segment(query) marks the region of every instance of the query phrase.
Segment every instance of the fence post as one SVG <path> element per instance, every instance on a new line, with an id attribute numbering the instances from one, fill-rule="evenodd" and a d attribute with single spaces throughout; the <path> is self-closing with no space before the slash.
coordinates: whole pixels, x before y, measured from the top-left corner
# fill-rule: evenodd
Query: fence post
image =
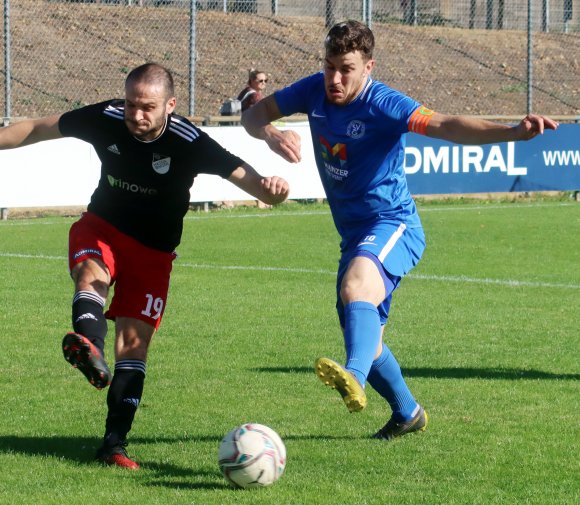
<path id="1" fill-rule="evenodd" d="M 542 0 L 542 31 L 545 32 L 549 32 L 549 0 Z"/>
<path id="2" fill-rule="evenodd" d="M 189 48 L 189 116 L 193 116 L 195 112 L 195 69 L 196 63 L 195 59 L 196 47 L 196 0 L 190 0 L 190 13 Z"/>
<path id="3" fill-rule="evenodd" d="M 527 3 L 528 23 L 527 24 L 527 45 L 528 43 L 527 52 L 527 114 L 530 114 L 532 111 L 532 99 L 533 77 L 533 50 L 532 29 L 533 25 L 532 20 L 532 0 L 528 0 Z"/>
<path id="4" fill-rule="evenodd" d="M 475 25 L 475 19 L 476 13 L 477 1 L 475 0 L 470 0 L 469 20 L 468 25 L 469 29 L 474 29 Z"/>
<path id="5" fill-rule="evenodd" d="M 490 31 L 493 27 L 493 8 L 494 0 L 487 0 L 486 5 L 486 29 Z"/>
<path id="6" fill-rule="evenodd" d="M 4 113 L 5 121 L 10 119 L 11 115 L 11 61 L 10 54 L 11 48 L 10 25 L 10 0 L 4 0 L 4 49 L 5 71 L 5 109 Z"/>
<path id="7" fill-rule="evenodd" d="M 336 0 L 325 0 L 325 27 L 328 28 L 333 27 L 336 22 Z"/>
<path id="8" fill-rule="evenodd" d="M 568 27 L 569 23 L 573 16 L 573 1 L 571 0 L 564 0 L 563 11 L 564 33 L 568 33 Z"/>
<path id="9" fill-rule="evenodd" d="M 412 26 L 416 26 L 418 21 L 417 2 L 416 0 L 404 0 L 401 2 L 403 9 L 403 15 L 405 24 L 411 25 Z"/>
<path id="10" fill-rule="evenodd" d="M 499 30 L 502 30 L 504 27 L 505 4 L 505 0 L 499 0 L 498 3 L 498 10 L 497 25 L 496 25 Z"/>
<path id="11" fill-rule="evenodd" d="M 368 29 L 372 29 L 372 0 L 363 0 L 362 3 L 362 21 L 370 28 Z"/>

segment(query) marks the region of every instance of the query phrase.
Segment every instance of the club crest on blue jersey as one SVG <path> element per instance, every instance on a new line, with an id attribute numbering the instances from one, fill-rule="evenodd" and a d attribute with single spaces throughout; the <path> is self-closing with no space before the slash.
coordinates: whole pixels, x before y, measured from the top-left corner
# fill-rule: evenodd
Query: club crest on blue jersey
<path id="1" fill-rule="evenodd" d="M 361 138 L 365 132 L 365 123 L 359 120 L 352 120 L 348 125 L 346 134 L 351 138 L 356 139 Z"/>
<path id="2" fill-rule="evenodd" d="M 169 156 L 161 155 L 163 154 L 153 153 L 152 167 L 155 172 L 161 175 L 168 173 L 170 167 L 171 159 Z"/>

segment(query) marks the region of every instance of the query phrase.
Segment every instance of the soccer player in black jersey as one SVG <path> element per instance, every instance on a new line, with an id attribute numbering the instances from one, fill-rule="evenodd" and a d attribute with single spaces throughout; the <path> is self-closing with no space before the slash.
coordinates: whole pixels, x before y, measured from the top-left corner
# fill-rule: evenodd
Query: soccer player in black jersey
<path id="1" fill-rule="evenodd" d="M 132 469 L 140 467 L 126 453 L 127 436 L 142 396 L 149 343 L 161 321 L 165 307 L 174 252 L 181 239 L 183 220 L 189 205 L 189 191 L 198 173 L 219 175 L 268 205 L 279 204 L 288 198 L 289 186 L 285 180 L 276 176 L 262 177 L 247 163 L 227 151 L 185 118 L 174 113 L 176 102 L 172 75 L 159 64 L 147 63 L 131 71 L 125 81 L 125 100 L 112 100 L 44 118 L 19 122 L 0 130 L 0 149 L 8 149 L 63 137 L 75 137 L 92 144 L 102 164 L 100 180 L 85 213 L 71 227 L 69 237 L 69 266 L 75 289 L 72 305 L 72 332 L 65 334 L 62 344 L 65 359 L 84 374 L 91 384 L 99 389 L 109 386 L 107 401 L 108 407 L 103 444 L 96 457 L 104 463 Z M 115 320 L 115 366 L 112 374 L 104 358 L 104 341 L 107 330 L 106 319 Z M 104 310 L 110 288 L 114 283 L 115 289 L 107 311 Z"/>

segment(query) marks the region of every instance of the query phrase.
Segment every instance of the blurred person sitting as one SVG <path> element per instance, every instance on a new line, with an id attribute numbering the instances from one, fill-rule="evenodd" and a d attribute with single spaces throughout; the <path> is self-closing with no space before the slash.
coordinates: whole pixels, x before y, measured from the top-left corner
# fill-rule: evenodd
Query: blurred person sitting
<path id="1" fill-rule="evenodd" d="M 264 98 L 264 92 L 268 79 L 264 71 L 254 69 L 249 70 L 249 76 L 247 85 L 239 94 L 237 98 L 241 103 L 241 111 L 244 111 Z M 223 201 L 221 205 L 226 208 L 233 208 L 235 205 L 233 201 L 227 200 L 228 201 Z M 258 208 L 271 208 L 272 206 L 257 199 L 257 204 Z"/>
<path id="2" fill-rule="evenodd" d="M 244 111 L 264 98 L 264 92 L 268 79 L 264 71 L 253 69 L 249 71 L 249 76 L 247 85 L 239 94 L 237 98 L 241 103 L 241 110 Z"/>

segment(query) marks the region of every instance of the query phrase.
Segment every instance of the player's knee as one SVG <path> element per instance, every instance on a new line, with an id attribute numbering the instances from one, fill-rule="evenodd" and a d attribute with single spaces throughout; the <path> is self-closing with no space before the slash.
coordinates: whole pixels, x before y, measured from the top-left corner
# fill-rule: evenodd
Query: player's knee
<path id="1" fill-rule="evenodd" d="M 363 282 L 359 279 L 345 279 L 341 285 L 340 294 L 343 305 L 356 301 L 366 301 L 376 306 L 385 298 L 384 286 L 376 286 L 372 283 L 367 282 Z"/>
<path id="2" fill-rule="evenodd" d="M 362 286 L 360 282 L 353 280 L 349 280 L 345 279 L 342 284 L 340 291 L 340 295 L 343 305 L 346 305 L 351 302 L 359 299 L 363 291 L 361 288 Z"/>
<path id="3" fill-rule="evenodd" d="M 76 291 L 94 291 L 104 298 L 106 298 L 108 294 L 110 276 L 107 268 L 101 261 L 93 259 L 88 259 L 76 265 L 71 272 L 71 276 L 75 284 Z"/>

